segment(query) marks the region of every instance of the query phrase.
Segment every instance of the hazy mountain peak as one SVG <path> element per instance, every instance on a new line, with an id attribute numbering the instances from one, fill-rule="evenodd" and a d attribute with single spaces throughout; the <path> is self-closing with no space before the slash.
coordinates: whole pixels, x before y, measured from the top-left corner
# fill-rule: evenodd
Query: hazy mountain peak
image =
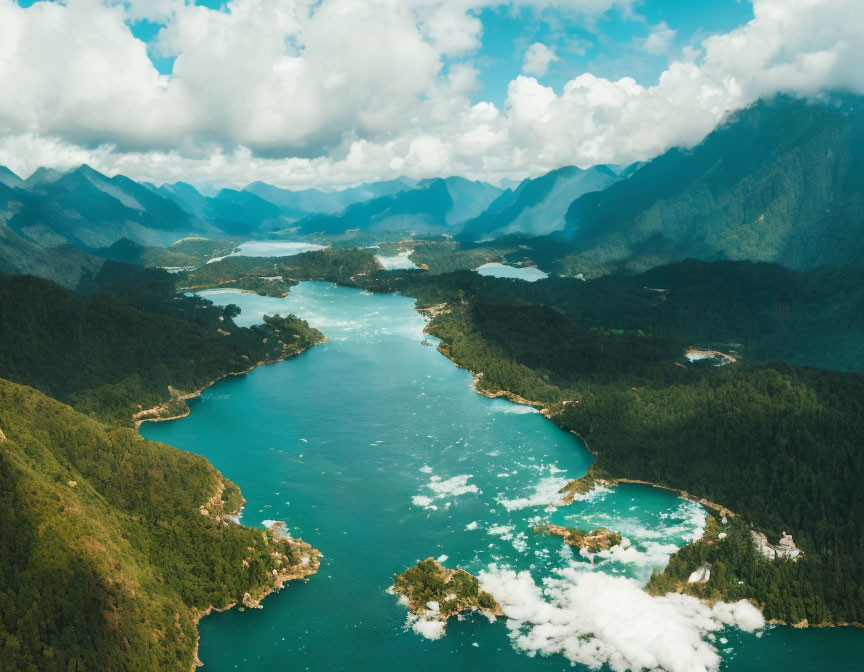
<path id="1" fill-rule="evenodd" d="M 574 166 L 563 166 L 537 178 L 526 178 L 514 189 L 505 191 L 489 205 L 485 212 L 479 213 L 466 224 L 460 238 L 466 240 L 478 240 L 513 234 L 543 235 L 564 228 L 567 209 L 574 200 L 586 193 L 604 189 L 619 179 L 618 174 L 609 165 L 599 165 L 584 169 Z"/>
<path id="2" fill-rule="evenodd" d="M 11 188 L 18 188 L 24 186 L 24 181 L 16 174 L 8 168 L 4 166 L 0 166 L 0 184 L 4 185 Z"/>
<path id="3" fill-rule="evenodd" d="M 40 186 L 52 183 L 64 176 L 66 172 L 51 168 L 43 167 L 39 167 L 24 181 L 27 186 L 30 187 Z"/>

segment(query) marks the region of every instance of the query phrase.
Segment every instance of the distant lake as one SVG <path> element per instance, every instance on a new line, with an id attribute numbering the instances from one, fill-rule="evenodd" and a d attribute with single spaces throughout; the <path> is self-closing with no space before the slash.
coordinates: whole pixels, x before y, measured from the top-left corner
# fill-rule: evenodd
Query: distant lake
<path id="1" fill-rule="evenodd" d="M 239 245 L 231 254 L 210 259 L 207 263 L 212 263 L 230 256 L 269 257 L 282 257 L 291 256 L 307 252 L 325 249 L 325 246 L 311 243 L 280 241 L 248 241 Z"/>
<path id="2" fill-rule="evenodd" d="M 486 263 L 474 270 L 481 275 L 502 278 L 512 278 L 532 282 L 549 277 L 547 273 L 535 267 L 517 267 L 499 263 Z"/>
<path id="3" fill-rule="evenodd" d="M 317 244 L 301 242 L 271 241 L 250 241 L 240 244 L 234 253 L 238 256 L 271 257 L 292 256 L 301 253 L 325 249 L 325 246 Z"/>
<path id="4" fill-rule="evenodd" d="M 375 258 L 385 270 L 418 269 L 419 267 L 409 258 L 413 250 L 410 250 L 399 254 L 391 256 L 376 255 Z"/>

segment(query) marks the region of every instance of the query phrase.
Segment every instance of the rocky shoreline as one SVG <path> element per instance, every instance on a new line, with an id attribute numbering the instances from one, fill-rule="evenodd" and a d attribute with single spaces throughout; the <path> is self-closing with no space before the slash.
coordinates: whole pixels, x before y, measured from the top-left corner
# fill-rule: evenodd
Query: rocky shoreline
<path id="1" fill-rule="evenodd" d="M 162 422 L 186 418 L 191 412 L 191 408 L 184 403 L 191 399 L 198 398 L 203 392 L 222 380 L 231 376 L 239 376 L 244 375 L 261 366 L 279 363 L 302 353 L 311 347 L 325 343 L 328 339 L 325 336 L 322 340 L 310 346 L 290 351 L 286 348 L 280 356 L 274 359 L 256 362 L 244 370 L 227 372 L 201 388 L 192 392 L 182 392 L 169 386 L 170 399 L 154 407 L 136 412 L 132 418 L 136 430 L 145 422 Z M 181 403 L 184 407 L 178 412 L 172 412 L 171 405 Z"/>
<path id="2" fill-rule="evenodd" d="M 322 553 L 303 540 L 290 538 L 274 529 L 263 532 L 265 545 L 269 545 L 268 532 L 272 537 L 273 542 L 289 547 L 293 554 L 299 554 L 300 563 L 284 564 L 290 560 L 288 555 L 279 551 L 270 552 L 277 565 L 285 565 L 280 569 L 273 569 L 272 581 L 262 586 L 254 586 L 240 599 L 221 607 L 213 605 L 193 613 L 193 622 L 196 629 L 196 638 L 194 646 L 192 671 L 204 665 L 199 659 L 200 634 L 198 626 L 202 618 L 214 612 L 224 612 L 242 603 L 242 608 L 262 608 L 261 601 L 274 592 L 281 590 L 288 582 L 308 578 L 319 570 Z M 291 349 L 283 342 L 283 353 L 277 358 L 257 362 L 242 371 L 229 371 L 201 388 L 192 392 L 184 393 L 169 386 L 170 400 L 149 409 L 143 409 L 133 415 L 134 426 L 137 430 L 144 422 L 162 422 L 184 418 L 191 414 L 191 408 L 184 402 L 198 397 L 207 389 L 228 377 L 244 375 L 260 366 L 279 363 L 300 354 L 309 348 L 326 342 L 328 338 L 324 337 L 319 341 L 303 348 Z M 201 514 L 211 516 L 225 524 L 240 524 L 238 519 L 246 500 L 241 498 L 240 506 L 233 512 L 222 511 L 217 513 L 216 509 L 221 505 L 226 483 L 222 480 L 215 493 L 199 508 Z M 183 404 L 182 410 L 172 413 L 171 405 Z"/>
<path id="3" fill-rule="evenodd" d="M 321 552 L 302 540 L 290 538 L 284 531 L 284 522 L 275 520 L 262 534 L 265 547 L 269 547 L 271 543 L 283 549 L 287 546 L 291 555 L 299 557 L 299 561 L 292 563 L 289 555 L 279 550 L 271 551 L 270 556 L 281 569 L 272 569 L 272 583 L 252 587 L 238 600 L 221 607 L 211 605 L 206 609 L 196 611 L 192 617 L 196 630 L 196 638 L 192 671 L 203 665 L 198 655 L 200 640 L 200 634 L 197 629 L 201 619 L 213 612 L 224 612 L 242 603 L 241 609 L 248 608 L 259 609 L 264 607 L 260 603 L 269 595 L 282 589 L 287 582 L 308 578 L 320 569 Z M 226 488 L 226 481 L 223 477 L 218 484 L 215 492 L 199 509 L 202 515 L 207 515 L 224 524 L 239 524 L 238 519 L 245 502 L 242 497 L 238 508 L 232 511 L 224 511 L 223 495 Z M 248 567 L 248 560 L 242 560 L 243 564 Z"/>
<path id="4" fill-rule="evenodd" d="M 415 624 L 415 630 L 421 632 L 422 628 L 417 628 L 417 623 L 438 623 L 434 630 L 437 637 L 443 634 L 444 624 L 452 617 L 464 612 L 480 613 L 493 620 L 504 615 L 503 611 L 492 595 L 480 589 L 478 579 L 463 569 L 448 569 L 431 556 L 400 574 L 394 576 L 392 591 L 400 596 L 400 602 L 407 607 Z"/>
<path id="5" fill-rule="evenodd" d="M 601 527 L 588 531 L 551 524 L 534 526 L 534 534 L 553 535 L 561 536 L 566 544 L 585 550 L 592 555 L 621 544 L 624 539 L 620 533 Z"/>
<path id="6" fill-rule="evenodd" d="M 243 596 L 241 600 L 232 602 L 222 607 L 211 605 L 206 609 L 197 611 L 192 618 L 196 629 L 196 639 L 194 647 L 194 661 L 191 668 L 192 672 L 205 664 L 199 659 L 200 634 L 198 626 L 202 618 L 214 612 L 220 613 L 231 609 L 240 604 L 245 608 L 263 608 L 261 601 L 274 592 L 280 591 L 289 582 L 307 578 L 319 571 L 321 553 L 302 540 L 282 540 L 282 543 L 290 545 L 293 549 L 301 554 L 301 563 L 287 566 L 280 570 L 274 570 L 272 585 L 266 585 L 258 588 L 254 597 L 248 590 Z M 284 554 L 280 554 L 283 559 L 288 559 Z"/>
<path id="7" fill-rule="evenodd" d="M 685 491 L 645 480 L 613 477 L 596 477 L 593 464 L 586 475 L 567 484 L 561 491 L 565 496 L 564 503 L 570 504 L 577 494 L 586 494 L 596 487 L 611 487 L 624 483 L 641 484 L 677 493 L 681 497 L 688 499 L 716 512 L 723 519 L 737 518 L 737 514 L 723 505 Z M 547 419 L 551 419 L 553 412 L 542 403 L 529 400 L 507 390 L 501 389 L 493 391 L 481 389 L 478 384 L 483 380 L 483 372 L 472 372 L 472 389 L 479 394 L 491 398 L 504 398 L 512 402 L 531 406 L 538 409 Z M 798 628 L 811 627 L 864 627 L 861 623 L 826 623 L 811 624 L 805 620 L 796 624 L 773 619 L 768 623 Z M 432 317 L 443 312 L 450 312 L 442 308 L 443 304 L 429 309 L 417 309 L 422 314 Z M 460 368 L 464 368 L 446 348 L 439 345 L 437 350 Z M 580 438 L 589 452 L 594 455 L 585 439 L 574 430 L 569 431 Z"/>

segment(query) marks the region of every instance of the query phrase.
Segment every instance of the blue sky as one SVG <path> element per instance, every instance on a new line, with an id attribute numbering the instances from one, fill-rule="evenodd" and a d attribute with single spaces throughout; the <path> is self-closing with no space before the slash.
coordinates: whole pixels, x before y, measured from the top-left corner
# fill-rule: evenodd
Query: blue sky
<path id="1" fill-rule="evenodd" d="M 673 46 L 682 46 L 697 42 L 709 34 L 729 31 L 753 18 L 752 4 L 735 0 L 646 0 L 635 7 L 634 17 L 625 17 L 615 8 L 596 21 L 596 25 L 589 29 L 581 21 L 548 11 L 539 14 L 529 8 L 523 8 L 515 15 L 509 10 L 485 9 L 481 16 L 484 27 L 481 55 L 483 66 L 481 78 L 482 87 L 475 98 L 501 103 L 506 93 L 507 84 L 520 73 L 525 49 L 534 42 L 541 42 L 554 49 L 560 60 L 551 64 L 547 73 L 539 78 L 542 83 L 559 91 L 566 82 L 585 72 L 612 79 L 628 76 L 645 85 L 653 85 L 669 63 L 670 54 L 650 54 L 638 48 L 639 40 L 647 38 L 653 27 L 663 22 L 676 32 Z"/>

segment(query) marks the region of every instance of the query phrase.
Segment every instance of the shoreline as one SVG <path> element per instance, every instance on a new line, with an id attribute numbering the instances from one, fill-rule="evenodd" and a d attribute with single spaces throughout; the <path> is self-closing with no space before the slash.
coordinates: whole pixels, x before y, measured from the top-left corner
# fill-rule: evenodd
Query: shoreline
<path id="1" fill-rule="evenodd" d="M 242 603 L 246 608 L 263 608 L 260 602 L 273 593 L 281 591 L 287 582 L 305 579 L 319 572 L 321 553 L 306 542 L 291 539 L 287 541 L 292 545 L 300 545 L 308 547 L 311 551 L 310 559 L 309 564 L 289 567 L 277 574 L 273 585 L 264 587 L 263 592 L 256 598 L 252 598 L 248 590 L 244 595 L 243 599 L 232 602 L 221 608 L 211 604 L 205 609 L 193 610 L 193 624 L 196 632 L 196 636 L 193 653 L 193 661 L 190 671 L 194 672 L 205 664 L 199 659 L 200 643 L 200 623 L 203 618 L 213 613 L 222 613 L 230 610 Z"/>
<path id="2" fill-rule="evenodd" d="M 321 552 L 300 539 L 284 540 L 290 545 L 309 549 L 309 563 L 288 567 L 274 575 L 275 579 L 272 585 L 263 586 L 261 594 L 253 599 L 248 590 L 242 599 L 220 607 L 211 604 L 205 609 L 192 609 L 192 619 L 196 634 L 193 650 L 193 661 L 189 671 L 193 672 L 205 664 L 199 659 L 200 639 L 200 622 L 206 616 L 214 612 L 221 613 L 232 609 L 241 603 L 248 608 L 263 608 L 260 602 L 273 593 L 278 592 L 289 582 L 307 578 L 319 572 Z M 326 343 L 329 339 L 325 336 L 321 341 L 293 352 L 284 351 L 277 359 L 259 361 L 240 371 L 229 371 L 197 390 L 172 396 L 170 400 L 150 409 L 144 409 L 132 415 L 136 432 L 144 422 L 164 422 L 185 418 L 191 414 L 191 408 L 186 404 L 183 413 L 167 416 L 145 417 L 166 409 L 171 402 L 178 401 L 184 402 L 199 397 L 206 390 L 230 376 L 242 376 L 262 366 L 280 363 L 301 354 L 312 347 Z M 246 499 L 242 499 L 242 504 L 237 511 L 223 516 L 236 524 L 255 530 L 256 528 L 244 525 L 239 522 L 239 515 L 242 511 Z M 238 489 L 242 497 L 242 490 L 238 484 Z M 210 500 L 201 506 L 206 507 Z"/>
<path id="3" fill-rule="evenodd" d="M 284 352 L 280 357 L 270 360 L 263 360 L 252 364 L 247 368 L 241 371 L 230 371 L 211 381 L 201 388 L 192 392 L 173 395 L 174 390 L 169 386 L 172 396 L 169 400 L 149 409 L 142 409 L 132 415 L 134 429 L 138 430 L 144 422 L 163 422 L 181 419 L 187 417 L 191 414 L 191 409 L 187 404 L 181 413 L 168 416 L 153 415 L 163 411 L 167 411 L 170 403 L 178 401 L 183 402 L 200 397 L 203 392 L 223 380 L 231 376 L 242 376 L 260 367 L 279 363 L 299 355 L 313 347 L 326 343 L 329 339 L 325 336 L 320 342 L 293 352 Z"/>
<path id="4" fill-rule="evenodd" d="M 482 372 L 475 372 L 459 363 L 447 349 L 442 349 L 442 341 L 437 348 L 439 352 L 459 368 L 466 370 L 472 375 L 472 388 L 474 392 L 488 398 L 504 398 L 511 402 L 531 406 L 537 409 L 546 419 L 551 420 L 552 412 L 542 403 L 526 399 L 508 390 L 499 388 L 495 392 L 479 389 L 478 384 L 483 378 Z M 602 477 L 598 478 L 611 486 L 623 483 L 644 485 L 676 493 L 682 497 L 714 511 L 720 515 L 726 515 L 733 518 L 739 515 L 724 506 L 680 489 L 640 479 Z M 798 629 L 846 627 L 864 628 L 864 623 L 853 622 L 849 623 L 839 623 L 827 622 L 812 624 L 806 619 L 797 623 L 791 623 L 777 619 L 766 620 L 766 625 L 779 625 Z M 444 312 L 441 308 L 444 304 L 432 308 L 439 309 L 435 313 L 428 309 L 414 308 L 422 315 L 428 317 L 427 326 L 435 315 Z M 588 443 L 581 434 L 573 430 L 564 430 L 578 437 L 582 442 L 586 449 L 595 459 L 596 464 L 597 455 L 591 450 Z M 762 608 L 754 603 L 761 613 Z M 684 546 L 696 544 L 698 540 Z M 429 333 L 424 326 L 424 333 Z"/>

